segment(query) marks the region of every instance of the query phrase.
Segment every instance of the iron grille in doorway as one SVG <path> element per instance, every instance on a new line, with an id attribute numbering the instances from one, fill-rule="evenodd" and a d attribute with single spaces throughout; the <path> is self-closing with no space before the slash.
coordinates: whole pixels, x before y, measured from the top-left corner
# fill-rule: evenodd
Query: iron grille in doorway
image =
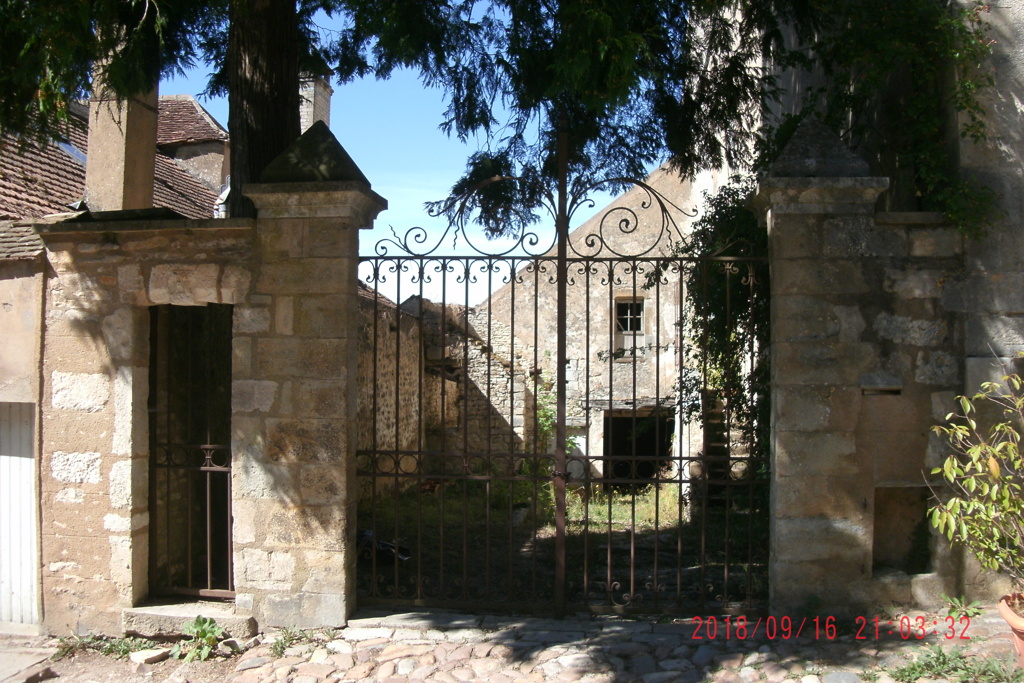
<path id="1" fill-rule="evenodd" d="M 230 447 L 232 306 L 224 305 L 189 307 L 165 305 L 151 308 L 150 325 L 150 513 L 150 591 L 155 595 L 178 594 L 219 598 L 233 598 L 231 539 L 231 452 Z"/>

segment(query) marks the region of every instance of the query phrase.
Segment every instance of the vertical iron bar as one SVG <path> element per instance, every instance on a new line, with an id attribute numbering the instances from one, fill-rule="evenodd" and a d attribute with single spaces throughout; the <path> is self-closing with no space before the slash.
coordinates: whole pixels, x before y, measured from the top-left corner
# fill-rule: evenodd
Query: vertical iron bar
<path id="1" fill-rule="evenodd" d="M 425 313 L 424 292 L 425 260 L 415 260 L 417 270 L 419 305 L 419 314 L 415 323 L 418 328 L 418 347 L 417 351 L 419 355 L 417 383 L 417 456 L 416 471 L 417 475 L 416 510 L 416 537 L 415 550 L 416 556 L 414 597 L 421 600 L 424 598 L 423 585 L 422 549 L 424 543 L 423 526 L 423 469 L 425 445 L 424 440 L 424 381 L 427 349 L 424 340 L 424 321 Z M 445 381 L 441 373 L 441 382 Z"/>
<path id="2" fill-rule="evenodd" d="M 374 261 L 374 272 L 372 318 L 372 387 L 371 449 L 369 470 L 370 482 L 370 527 L 366 545 L 370 566 L 370 594 L 376 596 L 380 584 L 377 579 L 378 568 L 376 546 L 378 532 L 377 523 L 377 493 L 379 462 L 378 415 L 379 377 L 378 354 L 380 350 L 379 324 L 380 306 L 379 286 L 381 261 Z"/>
<path id="3" fill-rule="evenodd" d="M 441 456 L 441 485 L 438 490 L 439 498 L 439 526 L 438 533 L 439 537 L 438 552 L 438 598 L 445 598 L 445 532 L 446 510 L 445 499 L 448 455 L 446 409 L 447 383 L 446 375 L 444 371 L 447 367 L 447 327 L 446 323 L 447 301 L 447 276 L 448 262 L 446 258 L 439 258 L 439 269 L 441 284 L 441 300 L 440 315 L 438 323 L 440 328 L 440 345 L 443 365 L 440 382 L 441 390 L 441 442 L 440 446 Z"/>
<path id="4" fill-rule="evenodd" d="M 556 226 L 558 243 L 557 250 L 557 333 L 556 407 L 555 488 L 555 545 L 556 559 L 555 612 L 559 617 L 565 613 L 565 535 L 566 409 L 566 372 L 567 352 L 566 348 L 567 330 L 567 266 L 568 220 L 567 207 L 568 144 L 568 134 L 564 120 L 559 124 L 558 139 L 558 188 Z"/>
<path id="5" fill-rule="evenodd" d="M 516 366 L 515 343 L 516 339 L 515 326 L 517 264 L 515 260 L 511 259 L 507 262 L 510 269 L 510 292 L 509 303 L 510 329 L 509 334 L 510 340 L 509 361 L 511 365 L 511 380 L 512 384 L 509 397 L 509 410 L 508 423 L 513 426 L 513 439 L 515 420 L 515 388 Z M 515 495 L 518 488 L 514 475 L 518 474 L 518 465 L 513 454 L 509 456 L 513 467 L 507 506 L 507 512 L 510 522 L 507 529 L 508 537 L 506 568 L 508 578 L 506 600 L 511 601 L 514 594 L 514 578 L 517 574 L 513 567 L 514 527 L 512 523 Z M 527 427 L 524 416 L 522 427 L 525 436 Z M 524 393 L 526 386 L 525 375 L 523 381 L 523 387 Z M 525 394 L 523 400 L 523 407 L 527 406 Z M 524 446 L 523 455 L 527 454 Z"/>
<path id="6" fill-rule="evenodd" d="M 470 367 L 468 319 L 469 281 L 470 259 L 462 261 L 464 282 L 463 293 L 464 316 L 466 316 L 462 333 L 463 339 L 462 373 L 463 377 L 463 393 L 464 407 L 462 413 L 463 445 L 462 530 L 462 599 L 469 599 L 469 500 L 472 471 L 470 466 L 471 458 L 469 445 L 470 379 L 469 375 Z"/>
<path id="7" fill-rule="evenodd" d="M 401 487 L 402 461 L 400 421 L 401 417 L 401 374 L 402 322 L 399 304 L 402 300 L 401 290 L 402 282 L 401 275 L 407 267 L 407 262 L 401 262 L 397 269 L 395 281 L 395 302 L 392 310 L 394 317 L 393 326 L 395 338 L 394 361 L 394 427 L 392 443 L 394 480 L 392 486 L 392 498 L 394 502 L 394 523 L 391 541 L 397 546 L 400 542 L 401 530 Z M 392 565 L 392 574 L 396 595 L 400 588 L 399 554 L 396 550 L 393 554 Z"/>

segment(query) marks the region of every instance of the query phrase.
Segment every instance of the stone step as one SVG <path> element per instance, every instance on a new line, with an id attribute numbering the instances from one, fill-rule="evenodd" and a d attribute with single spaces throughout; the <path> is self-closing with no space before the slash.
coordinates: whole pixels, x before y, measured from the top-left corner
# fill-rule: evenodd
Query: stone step
<path id="1" fill-rule="evenodd" d="M 125 634 L 152 638 L 184 635 L 183 628 L 185 624 L 193 622 L 197 616 L 213 618 L 220 627 L 224 629 L 225 637 L 248 638 L 256 634 L 258 625 L 252 616 L 236 610 L 235 606 L 229 603 L 211 602 L 180 602 L 129 608 L 122 611 L 122 628 Z"/>

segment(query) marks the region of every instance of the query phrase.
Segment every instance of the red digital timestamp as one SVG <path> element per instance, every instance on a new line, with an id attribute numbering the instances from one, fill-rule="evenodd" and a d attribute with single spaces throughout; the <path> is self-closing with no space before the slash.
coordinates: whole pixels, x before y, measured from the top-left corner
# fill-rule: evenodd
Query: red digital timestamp
<path id="1" fill-rule="evenodd" d="M 694 616 L 689 622 L 696 627 L 691 636 L 691 640 L 746 640 L 760 637 L 769 640 L 789 640 L 803 637 L 818 640 L 836 640 L 840 635 L 840 624 L 835 616 L 820 616 L 808 617 L 772 616 L 753 618 L 741 616 L 734 617 Z M 849 635 L 855 640 L 877 640 L 887 637 L 896 637 L 906 640 L 922 640 L 932 635 L 950 640 L 969 640 L 970 616 L 929 618 L 923 616 L 890 618 L 857 616 L 853 621 L 852 635 L 846 628 L 842 635 Z"/>

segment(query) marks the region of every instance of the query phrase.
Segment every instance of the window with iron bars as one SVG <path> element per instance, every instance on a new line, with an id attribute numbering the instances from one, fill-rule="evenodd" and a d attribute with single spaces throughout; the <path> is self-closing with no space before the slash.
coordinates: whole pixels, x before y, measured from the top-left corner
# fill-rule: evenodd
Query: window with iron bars
<path id="1" fill-rule="evenodd" d="M 644 299 L 621 299 L 615 301 L 615 335 L 616 357 L 624 360 L 643 356 L 646 339 L 644 325 Z"/>

